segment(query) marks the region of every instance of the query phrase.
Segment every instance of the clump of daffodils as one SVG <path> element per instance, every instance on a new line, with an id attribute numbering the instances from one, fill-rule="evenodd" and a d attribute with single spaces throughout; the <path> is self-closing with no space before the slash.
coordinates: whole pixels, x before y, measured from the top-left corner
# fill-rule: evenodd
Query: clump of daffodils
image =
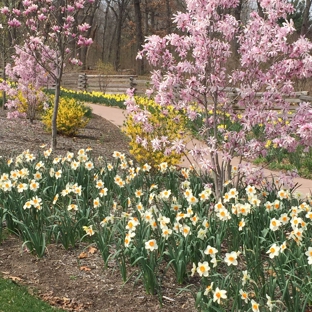
<path id="1" fill-rule="evenodd" d="M 14 218 L 7 223 L 12 230 L 19 231 L 23 240 L 28 242 L 28 247 L 42 256 L 43 238 L 52 243 L 56 240 L 66 248 L 73 247 L 83 239 L 96 244 L 104 259 L 121 256 L 125 263 L 137 264 L 142 271 L 146 267 L 151 274 L 141 274 L 150 281 L 143 281 L 146 285 L 158 276 L 160 264 L 170 268 L 175 275 L 177 283 L 186 283 L 193 278 L 197 280 L 199 304 L 203 310 L 218 310 L 225 311 L 234 304 L 242 311 L 281 310 L 290 302 L 294 307 L 303 306 L 310 294 L 309 284 L 312 271 L 311 225 L 312 221 L 312 199 L 295 196 L 282 187 L 276 193 L 251 184 L 235 189 L 230 182 L 225 187 L 225 191 L 219 199 L 215 197 L 213 186 L 202 181 L 194 171 L 189 168 L 179 169 L 163 161 L 153 168 L 148 162 L 137 166 L 122 153 L 115 151 L 111 162 L 100 160 L 96 166 L 89 153 L 89 148 L 54 157 L 49 149 L 37 156 L 28 151 L 7 160 L 0 159 L 1 172 L 0 179 L 0 200 Z M 288 302 L 283 299 L 283 294 L 291 290 L 294 298 L 289 297 Z M 287 274 L 288 279 L 294 279 L 297 283 L 284 282 L 281 274 Z M 0 206 L 0 217 L 4 219 L 9 215 L 3 215 Z"/>

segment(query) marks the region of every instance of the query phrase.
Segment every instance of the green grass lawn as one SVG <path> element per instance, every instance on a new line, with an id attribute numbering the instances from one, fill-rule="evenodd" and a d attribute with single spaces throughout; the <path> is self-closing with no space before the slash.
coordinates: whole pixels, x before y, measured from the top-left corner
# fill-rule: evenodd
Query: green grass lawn
<path id="1" fill-rule="evenodd" d="M 53 312 L 58 312 L 65 311 L 55 308 L 51 307 L 51 306 L 39 299 L 35 297 L 30 295 L 27 290 L 26 287 L 20 286 L 16 284 L 10 280 L 7 280 L 0 278 L 0 312 Z"/>

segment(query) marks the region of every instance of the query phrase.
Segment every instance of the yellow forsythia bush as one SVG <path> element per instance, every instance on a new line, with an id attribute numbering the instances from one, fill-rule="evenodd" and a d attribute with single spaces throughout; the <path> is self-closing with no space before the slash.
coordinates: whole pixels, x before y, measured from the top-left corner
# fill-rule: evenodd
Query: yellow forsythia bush
<path id="1" fill-rule="evenodd" d="M 123 132 L 130 138 L 130 152 L 140 164 L 148 163 L 150 165 L 155 168 L 163 162 L 167 162 L 169 166 L 178 164 L 180 161 L 183 155 L 177 153 L 173 151 L 168 155 L 165 154 L 165 149 L 154 151 L 152 145 L 151 141 L 156 138 L 160 138 L 163 136 L 167 137 L 169 141 L 185 138 L 186 124 L 186 118 L 171 106 L 166 107 L 164 112 L 163 108 L 152 100 L 142 97 L 135 97 L 137 104 L 142 107 L 145 107 L 151 114 L 149 118 L 149 123 L 153 126 L 154 130 L 153 132 L 145 132 L 142 123 L 135 123 L 131 115 L 128 115 L 123 128 Z M 148 143 L 146 147 L 137 142 L 137 137 L 147 141 Z"/>
<path id="2" fill-rule="evenodd" d="M 32 85 L 28 85 L 28 90 L 23 92 L 20 89 L 17 94 L 17 101 L 18 99 L 17 109 L 20 113 L 33 114 L 34 114 L 33 110 L 37 113 L 41 113 L 43 109 L 43 104 L 45 100 L 45 94 L 44 94 L 42 89 L 35 89 Z"/>
<path id="3" fill-rule="evenodd" d="M 89 121 L 90 118 L 86 115 L 90 113 L 90 109 L 83 104 L 83 103 L 78 101 L 74 99 L 66 98 L 60 98 L 57 119 L 57 133 L 69 136 L 73 136 L 77 134 L 79 129 L 81 129 L 85 127 Z M 52 118 L 54 106 L 53 105 L 47 109 L 45 113 L 42 117 L 42 121 L 46 127 L 47 131 L 51 131 L 52 125 Z"/>

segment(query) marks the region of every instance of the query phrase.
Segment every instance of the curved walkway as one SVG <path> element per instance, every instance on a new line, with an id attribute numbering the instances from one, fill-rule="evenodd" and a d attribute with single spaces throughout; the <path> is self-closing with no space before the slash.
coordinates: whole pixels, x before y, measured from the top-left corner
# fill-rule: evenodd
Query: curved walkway
<path id="1" fill-rule="evenodd" d="M 92 109 L 94 114 L 96 114 L 102 117 L 116 125 L 116 126 L 121 127 L 126 117 L 126 111 L 119 108 L 113 107 L 103 106 L 105 105 L 88 104 Z M 296 178 L 295 181 L 299 185 L 300 185 L 297 190 L 299 192 L 303 194 L 304 195 L 308 194 L 312 194 L 312 180 L 305 179 L 301 178 Z M 267 176 L 272 176 L 276 175 L 276 172 L 264 169 Z M 187 159 L 183 159 L 181 165 L 187 167 L 191 164 L 190 163 Z M 199 140 L 197 143 L 201 144 L 200 143 Z M 235 165 L 235 160 L 233 162 Z"/>

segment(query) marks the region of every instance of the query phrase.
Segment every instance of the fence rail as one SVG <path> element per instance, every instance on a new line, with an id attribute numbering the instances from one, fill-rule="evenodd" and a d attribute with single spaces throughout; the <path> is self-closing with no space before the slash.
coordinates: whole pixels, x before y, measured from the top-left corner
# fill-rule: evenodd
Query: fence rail
<path id="1" fill-rule="evenodd" d="M 289 97 L 291 98 L 285 96 L 285 101 L 291 103 L 299 103 L 303 101 L 310 102 L 312 102 L 312 97 L 307 95 L 310 93 L 307 91 L 297 91 L 299 92 L 294 92 L 293 97 Z M 239 90 L 237 89 L 232 89 L 232 97 L 234 97 L 238 95 Z M 255 95 L 257 97 L 261 97 L 265 94 L 262 92 L 256 92 Z"/>
<path id="2" fill-rule="evenodd" d="M 63 76 L 61 85 L 65 88 L 74 90 L 98 91 L 110 94 L 125 94 L 128 88 L 135 88 L 137 94 L 141 95 L 146 93 L 144 92 L 149 88 L 150 80 L 146 79 L 141 79 L 134 75 L 98 75 L 82 73 L 83 74 L 76 73 L 64 73 Z M 295 92 L 293 97 L 285 98 L 286 101 L 292 104 L 292 108 L 295 109 L 299 102 L 308 102 L 312 103 L 312 96 L 309 96 L 309 91 L 298 91 L 300 92 Z M 224 89 L 228 96 L 232 98 L 235 104 L 235 99 L 239 97 L 239 89 L 229 87 Z M 263 96 L 263 92 L 257 92 L 255 97 L 259 97 Z M 54 88 L 53 84 L 48 86 L 48 88 Z M 2 70 L 0 68 L 0 78 L 2 74 Z M 241 108 L 237 107 L 235 108 L 239 110 Z M 276 107 L 277 110 L 282 108 Z M 211 104 L 213 103 L 211 99 Z"/>
<path id="3" fill-rule="evenodd" d="M 94 75 L 71 73 L 64 73 L 62 81 L 62 87 L 74 90 L 98 91 L 106 93 L 122 94 L 127 92 L 125 91 L 130 88 L 135 88 L 137 94 L 144 94 L 150 81 L 144 79 L 140 79 L 135 75 Z"/>
<path id="4" fill-rule="evenodd" d="M 71 73 L 66 73 L 63 75 L 62 86 L 69 89 L 78 90 L 95 91 L 99 91 L 107 93 L 125 93 L 128 88 L 136 88 L 136 94 L 144 94 L 150 83 L 150 81 L 146 79 L 140 79 L 135 75 L 94 75 Z M 286 98 L 285 100 L 290 103 L 294 104 L 294 107 L 299 103 L 303 101 L 312 103 L 312 96 L 308 95 L 308 91 L 298 91 L 300 92 L 295 92 L 293 97 Z M 228 95 L 234 99 L 238 96 L 239 90 L 235 88 L 225 88 L 224 90 Z M 257 92 L 255 97 L 261 97 L 263 94 L 263 92 Z"/>
<path id="5" fill-rule="evenodd" d="M 65 88 L 75 90 L 98 91 L 110 94 L 124 94 L 128 88 L 136 88 L 136 94 L 145 94 L 145 92 L 151 82 L 147 79 L 138 79 L 138 76 L 134 75 L 108 75 L 80 74 L 76 72 L 72 73 L 64 73 L 63 76 L 61 85 Z M 285 100 L 290 103 L 295 107 L 299 102 L 308 102 L 312 103 L 312 96 L 309 96 L 309 91 L 300 91 L 294 93 L 294 97 L 288 98 L 286 96 Z M 229 87 L 224 89 L 228 96 L 234 99 L 238 96 L 239 91 L 238 89 Z M 264 92 L 257 92 L 255 97 L 261 97 Z M 2 77 L 3 70 L 0 68 L 0 77 Z M 54 85 L 48 85 L 47 88 L 54 88 Z"/>
<path id="6" fill-rule="evenodd" d="M 293 96 L 291 97 L 284 96 L 284 100 L 290 104 L 290 110 L 293 111 L 297 108 L 299 103 L 304 102 L 308 102 L 312 103 L 312 96 L 308 96 L 309 92 L 307 91 L 297 91 L 299 92 L 294 92 Z M 233 100 L 234 105 L 236 110 L 244 110 L 244 108 L 238 107 L 236 104 L 237 100 L 239 97 L 239 90 L 235 89 L 232 89 L 228 95 L 230 94 L 230 96 Z M 256 95 L 255 96 L 259 98 L 263 96 L 265 94 L 262 92 L 258 92 L 254 94 Z M 282 107 L 276 105 L 271 109 L 276 110 L 282 110 Z"/>

